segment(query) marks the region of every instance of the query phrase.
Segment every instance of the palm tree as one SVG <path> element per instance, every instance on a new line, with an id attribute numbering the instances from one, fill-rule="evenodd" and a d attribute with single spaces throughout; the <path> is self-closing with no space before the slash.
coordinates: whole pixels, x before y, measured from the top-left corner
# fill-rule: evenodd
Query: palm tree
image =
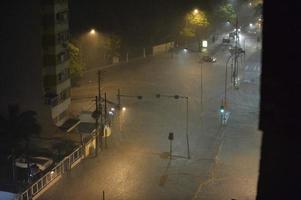
<path id="1" fill-rule="evenodd" d="M 8 107 L 8 118 L 0 117 L 0 133 L 2 140 L 6 141 L 7 147 L 11 152 L 13 181 L 17 180 L 16 179 L 15 174 L 15 160 L 16 154 L 18 150 L 22 150 L 21 145 L 22 142 L 25 142 L 25 155 L 28 163 L 28 153 L 30 138 L 34 135 L 40 134 L 41 128 L 37 121 L 36 116 L 36 112 L 31 110 L 20 113 L 20 109 L 18 105 L 13 105 Z M 30 173 L 29 166 L 27 162 L 28 168 L 28 173 Z"/>

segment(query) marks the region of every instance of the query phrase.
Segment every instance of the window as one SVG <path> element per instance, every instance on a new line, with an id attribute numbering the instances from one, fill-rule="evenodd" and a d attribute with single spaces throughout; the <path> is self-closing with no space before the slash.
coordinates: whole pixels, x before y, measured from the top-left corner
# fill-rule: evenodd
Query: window
<path id="1" fill-rule="evenodd" d="M 62 11 L 64 12 L 60 12 L 56 14 L 56 19 L 57 23 L 67 23 L 68 21 L 68 11 Z"/>
<path id="2" fill-rule="evenodd" d="M 58 82 L 62 82 L 68 79 L 69 77 L 69 68 L 67 68 L 65 69 L 57 75 L 57 80 Z"/>
<path id="3" fill-rule="evenodd" d="M 63 112 L 59 114 L 58 119 L 59 120 L 61 120 L 65 118 L 67 114 L 67 111 L 66 110 L 64 111 Z"/>
<path id="4" fill-rule="evenodd" d="M 67 51 L 63 51 L 57 55 L 57 64 L 60 64 L 68 60 L 69 59 L 69 55 Z"/>
<path id="5" fill-rule="evenodd" d="M 70 88 L 67 88 L 67 89 L 61 92 L 60 95 L 60 100 L 63 101 L 70 97 Z"/>
<path id="6" fill-rule="evenodd" d="M 57 42 L 61 44 L 62 44 L 68 41 L 69 39 L 69 32 L 67 31 L 63 31 L 65 32 L 61 32 L 57 34 Z"/>

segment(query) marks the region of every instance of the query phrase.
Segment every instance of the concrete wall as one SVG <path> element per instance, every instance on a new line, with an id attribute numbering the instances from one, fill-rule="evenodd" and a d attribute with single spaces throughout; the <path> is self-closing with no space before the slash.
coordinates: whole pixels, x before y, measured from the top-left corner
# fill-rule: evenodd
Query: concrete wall
<path id="1" fill-rule="evenodd" d="M 169 43 L 158 44 L 160 45 L 153 46 L 152 51 L 153 49 L 153 55 L 156 55 L 170 51 L 169 50 L 169 49 L 174 47 L 174 42 L 167 42 Z"/>

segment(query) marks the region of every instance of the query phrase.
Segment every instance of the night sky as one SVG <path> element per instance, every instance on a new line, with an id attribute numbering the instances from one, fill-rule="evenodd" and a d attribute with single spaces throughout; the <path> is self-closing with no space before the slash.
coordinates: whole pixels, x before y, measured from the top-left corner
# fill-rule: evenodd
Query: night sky
<path id="1" fill-rule="evenodd" d="M 125 1 L 111 0 L 92 0 L 88 1 L 74 0 L 69 0 L 70 16 L 70 29 L 72 34 L 76 35 L 86 31 L 93 27 L 102 32 L 115 33 L 121 36 L 126 41 L 133 44 L 146 43 L 153 43 L 159 40 L 163 40 L 173 36 L 177 31 L 181 23 L 186 12 L 196 7 L 206 10 L 212 9 L 214 4 L 222 0 L 141 0 L 129 0 Z"/>

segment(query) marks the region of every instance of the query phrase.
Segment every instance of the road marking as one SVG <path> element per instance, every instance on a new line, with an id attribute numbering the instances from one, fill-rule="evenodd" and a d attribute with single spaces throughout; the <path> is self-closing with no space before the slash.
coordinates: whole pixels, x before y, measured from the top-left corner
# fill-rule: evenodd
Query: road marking
<path id="1" fill-rule="evenodd" d="M 215 171 L 217 166 L 218 156 L 221 150 L 223 145 L 225 132 L 225 128 L 223 128 L 219 127 L 217 133 L 218 131 L 219 136 L 216 137 L 218 137 L 217 140 L 218 141 L 220 142 L 217 147 L 214 158 L 214 160 L 209 170 L 208 174 L 209 178 L 198 186 L 198 187 L 192 198 L 192 200 L 196 200 L 198 197 L 200 193 L 205 185 L 210 183 L 210 182 L 214 181 L 215 177 Z"/>

